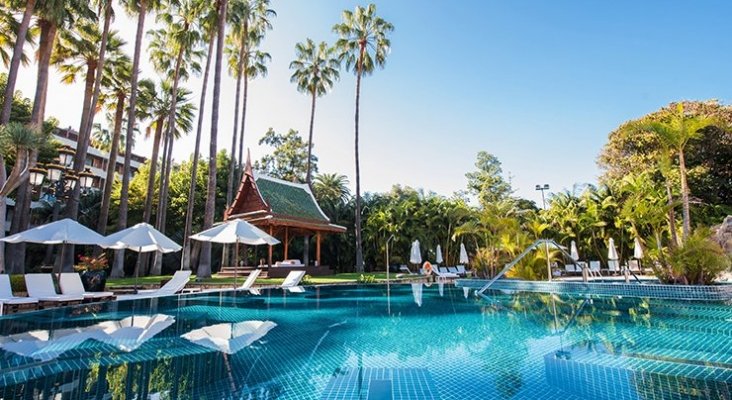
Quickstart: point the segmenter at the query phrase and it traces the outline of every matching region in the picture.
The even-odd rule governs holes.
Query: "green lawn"
[[[170,279],[171,275],[165,276],[149,276],[137,278],[111,278],[107,280],[107,287],[111,288],[135,285],[136,280],[138,286],[158,286],[162,280]],[[310,277],[308,284],[328,284],[356,282],[361,274],[357,273],[343,273],[327,276]],[[214,285],[233,286],[235,282],[234,278],[230,277],[217,277],[215,274],[212,278],[199,280],[195,276],[191,277],[191,282],[195,282]],[[283,282],[284,278],[261,278],[256,281],[256,285],[277,285]],[[373,276],[378,280],[386,280],[386,272],[378,272],[376,273],[367,273],[363,274]],[[236,283],[239,284],[244,283],[245,277],[240,277],[236,279]],[[396,274],[391,274],[390,278],[395,280]]]

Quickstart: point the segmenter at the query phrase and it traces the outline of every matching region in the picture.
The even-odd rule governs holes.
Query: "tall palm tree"
[[[37,69],[36,86],[30,122],[30,127],[40,132],[43,128],[51,58],[59,29],[63,30],[67,25],[71,25],[77,18],[94,18],[94,12],[88,8],[87,3],[81,0],[56,1],[51,0],[42,0],[36,4],[35,12],[37,17],[37,24],[40,29],[39,43],[37,55]],[[18,188],[16,196],[16,209],[11,227],[11,233],[16,233],[27,229],[30,221],[30,212],[25,211],[30,209],[31,186],[25,178]],[[21,243],[13,246],[15,251],[11,259],[13,263],[23,263],[25,258],[25,245]],[[37,160],[37,151],[33,150],[30,156],[30,166],[34,166]]]
[[[666,119],[659,121],[652,121],[646,124],[647,129],[653,131],[658,137],[663,146],[672,150],[678,158],[678,163],[682,201],[682,240],[685,241],[689,237],[691,230],[691,224],[689,190],[685,156],[685,150],[690,140],[699,137],[699,131],[714,124],[714,120],[708,117],[686,114],[682,103],[678,103],[675,110],[670,111]]]
[[[197,125],[191,171],[192,176],[197,176],[198,163],[200,156],[200,146],[204,116],[204,111],[211,60],[214,50],[214,45],[218,30],[218,21],[220,4],[217,0],[216,2],[206,2],[206,6],[202,11],[201,17],[199,20],[199,28],[202,33],[202,40],[206,40],[207,46],[206,59],[202,84],[198,113]],[[190,201],[187,206],[183,240],[183,251],[181,259],[181,269],[191,269],[191,254],[190,241],[189,237],[192,233],[192,229],[194,208],[194,202]],[[195,179],[191,179],[189,190],[189,199],[195,198],[196,188],[196,184]]]
[[[214,81],[209,155],[209,163],[207,183],[207,193],[204,213],[203,230],[212,227],[214,218],[215,209],[217,161],[217,142],[221,80],[223,61],[223,53],[226,25],[227,0],[219,0],[216,58],[214,70]],[[198,269],[196,274],[197,276],[206,278],[211,276],[211,249],[210,244],[205,243],[202,247]]]
[[[127,11],[131,14],[137,14],[137,24],[135,40],[135,47],[132,62],[132,72],[130,82],[130,94],[128,110],[127,122],[124,165],[123,169],[118,224],[117,228],[121,230],[127,227],[128,207],[128,195],[130,179],[130,168],[132,149],[134,141],[134,133],[136,126],[136,120],[139,73],[140,69],[139,65],[142,48],[142,39],[145,23],[145,18],[148,12],[157,9],[161,6],[161,0],[126,0],[125,4]],[[121,270],[123,261],[123,251],[119,251],[115,257],[113,269]]]
[[[6,202],[7,196],[17,188],[18,188],[22,180],[22,175],[27,174],[28,170],[31,166],[31,159],[32,155],[46,138],[36,130],[22,124],[13,122],[5,125],[0,129],[0,154],[13,154],[15,161],[11,174],[7,175],[5,163],[0,164],[0,175],[2,178],[2,183],[0,186],[0,220],[5,221],[6,215]],[[7,263],[10,267],[8,271],[6,268],[4,246],[4,242],[0,242],[0,272],[5,273],[23,273],[23,263]],[[5,234],[5,230],[1,228],[0,233],[2,238]]]
[[[31,34],[30,25],[31,19],[35,10],[36,0],[27,0],[24,3],[22,18],[15,31],[15,42],[11,59],[9,65],[8,77],[4,95],[4,101],[0,115],[0,125],[4,125],[9,122],[13,95],[21,62],[26,63],[27,57],[24,52],[24,46],[26,42],[34,45],[33,39],[34,35]],[[13,2],[7,5],[23,5],[21,1]],[[4,161],[2,155],[0,155],[0,165],[4,165]],[[7,32],[7,27],[2,29]]]
[[[108,109],[114,113],[113,122],[113,132],[110,142],[109,157],[101,206],[97,227],[97,232],[104,235],[107,227],[112,187],[113,184],[121,140],[120,141],[123,120],[126,102],[129,91],[129,86],[131,71],[131,60],[125,55],[121,55],[120,60],[109,64],[105,66],[103,78],[103,84],[105,91],[102,98]]]
[[[363,272],[363,257],[361,224],[361,206],[359,148],[359,122],[361,79],[364,74],[369,75],[373,73],[376,67],[384,67],[391,41],[386,36],[394,30],[393,25],[376,15],[376,7],[373,3],[366,7],[357,6],[354,11],[344,10],[342,16],[343,22],[335,25],[332,30],[340,36],[335,45],[340,52],[340,58],[345,61],[345,68],[356,73],[355,118],[355,156],[356,178],[355,217],[356,252],[356,268],[358,272]]]
[[[296,83],[298,90],[311,96],[311,112],[309,129],[306,183],[312,187],[311,170],[311,163],[312,145],[316,98],[325,94],[332,88],[335,80],[339,79],[339,73],[340,63],[334,55],[336,49],[328,46],[326,42],[322,42],[316,46],[312,39],[308,38],[305,43],[296,43],[296,59],[290,63],[289,69],[295,69],[290,81]]]

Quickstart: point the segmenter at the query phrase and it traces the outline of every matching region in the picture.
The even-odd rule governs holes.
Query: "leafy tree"
[[[356,271],[363,272],[364,263],[363,258],[362,229],[359,148],[359,123],[361,80],[363,75],[369,75],[373,73],[376,67],[384,67],[386,59],[390,46],[390,41],[387,36],[393,31],[394,26],[382,18],[376,15],[376,7],[373,3],[366,7],[357,6],[354,11],[344,10],[342,14],[343,22],[335,25],[333,29],[340,37],[334,46],[338,49],[340,59],[345,62],[346,69],[356,74],[356,90],[354,123],[356,181],[355,186],[356,190],[355,197]]]
[[[510,184],[506,182],[502,175],[502,170],[500,161],[493,155],[484,151],[480,151],[477,156],[477,160],[475,164],[477,171],[467,173],[468,185],[469,192],[477,197],[481,205],[485,206],[492,203],[496,203],[508,199],[512,192]]]
[[[258,162],[254,166],[256,169],[273,177],[293,182],[301,183],[305,181],[307,170],[308,161],[307,156],[309,153],[308,148],[308,144],[303,141],[297,130],[290,129],[286,134],[278,134],[271,127],[259,141],[259,145],[266,145],[274,149],[271,153],[266,155]],[[311,154],[310,161],[313,170],[317,172],[317,156]]]
[[[290,69],[295,69],[290,81],[297,84],[298,91],[311,95],[311,111],[308,141],[308,161],[306,177],[306,182],[312,186],[310,159],[312,152],[313,131],[314,123],[316,98],[325,94],[333,87],[334,81],[339,79],[340,62],[334,57],[335,49],[328,46],[326,42],[322,42],[316,46],[312,39],[308,38],[305,43],[296,43],[296,59],[290,63]]]
[[[6,4],[9,8],[13,9],[22,7],[23,11],[22,18],[16,29],[3,28],[3,32],[13,32],[15,35],[15,39],[12,56],[8,67],[8,74],[5,80],[2,108],[0,112],[0,125],[4,125],[11,121],[11,117],[12,101],[9,100],[14,97],[15,87],[19,69],[21,62],[25,63],[26,58],[24,51],[24,47],[26,43],[35,44],[32,40],[35,36],[30,29],[29,31],[31,19],[35,10],[36,0],[28,0],[24,2],[18,1],[7,1]],[[11,16],[15,20],[11,13]],[[15,25],[15,23],[10,24]]]

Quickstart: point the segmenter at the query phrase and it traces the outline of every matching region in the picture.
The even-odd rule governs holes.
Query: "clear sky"
[[[387,67],[364,79],[362,88],[361,131],[362,187],[368,191],[384,191],[398,183],[423,188],[447,195],[466,187],[465,172],[472,169],[477,151],[485,150],[496,155],[520,196],[541,201],[533,186],[538,183],[550,183],[553,191],[595,181],[600,173],[595,160],[610,131],[626,120],[646,114],[676,99],[718,99],[729,102],[731,83],[732,3],[725,1],[446,1],[399,0],[377,2],[377,13],[395,25]],[[340,12],[363,3],[347,0],[273,0],[272,6],[278,14],[262,47],[272,55],[268,76],[251,82],[245,144],[257,159],[269,150],[256,145],[269,126],[281,132],[293,127],[306,136],[309,119],[309,99],[290,84],[288,66],[294,55],[294,44],[308,37],[333,43],[336,37],[330,30],[340,19]],[[317,102],[314,146],[321,172],[338,172],[353,177],[353,119],[355,78],[344,71],[334,90]],[[64,86],[52,75],[46,115],[58,117],[62,125],[78,128],[83,85]],[[219,148],[230,147],[235,83],[228,76],[223,80]],[[135,21],[120,15],[114,26],[129,43],[127,52],[132,53]],[[30,98],[33,94],[35,69],[23,69],[18,87]],[[187,158],[193,149],[194,132],[175,145],[175,158]],[[197,105],[201,79],[195,78],[184,84],[195,92]],[[202,149],[207,153],[210,112],[208,108]],[[143,56],[143,74],[149,78],[156,75]],[[149,142],[141,142],[135,152],[150,154]]]

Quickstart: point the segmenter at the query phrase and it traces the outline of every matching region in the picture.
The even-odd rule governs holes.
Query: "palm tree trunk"
[[[13,96],[15,91],[15,86],[17,79],[24,46],[27,34],[35,6],[36,0],[27,0],[26,5],[19,28],[9,68],[6,86],[4,96],[4,101],[0,115],[0,125],[4,125],[9,122],[11,113]],[[0,242],[0,254],[3,253],[4,242]],[[0,237],[4,237],[4,232],[0,233]]]
[[[355,226],[356,248],[356,272],[364,272],[364,265],[362,245],[361,218],[360,174],[359,145],[359,114],[360,92],[362,73],[362,65],[365,48],[363,44],[361,46],[357,69],[357,74],[355,108],[355,166],[356,186],[355,209]]]
[[[39,20],[38,24],[41,28],[41,32],[38,50],[38,60],[37,81],[33,107],[30,122],[31,127],[40,131],[43,127],[48,81],[50,60],[54,45],[57,29],[56,23],[46,20]],[[11,233],[16,233],[27,229],[30,222],[31,186],[28,180],[24,179],[18,188],[16,198],[16,203]],[[25,258],[25,243],[20,243],[13,246],[14,250],[11,259],[13,273],[23,273]],[[34,166],[37,159],[38,151],[31,151],[29,165]]]
[[[198,163],[200,156],[200,146],[204,113],[205,101],[207,89],[211,58],[213,51],[215,35],[211,35],[209,42],[205,68],[202,85],[196,136],[195,141],[193,157],[191,168],[191,177],[185,223],[184,230],[184,239],[183,252],[181,262],[181,269],[187,270],[191,269],[191,249],[189,236],[192,234],[192,227],[196,188]]]
[[[307,164],[307,168],[306,181],[311,190],[312,190],[311,162],[313,141],[314,118],[315,114],[316,98],[316,92],[314,89],[312,92],[311,107],[311,113],[309,129],[308,149]]]
[[[156,121],[156,126],[154,134],[152,153],[150,161],[150,167],[147,185],[145,205],[143,213],[143,222],[148,223],[150,222],[152,211],[153,200],[155,192],[155,182],[157,170],[157,166],[159,155],[160,144],[163,127],[162,117]]]
[[[156,215],[156,228],[165,234],[166,219],[167,217],[167,199],[169,195],[169,190],[170,176],[172,169],[172,165],[173,161],[172,156],[173,147],[175,138],[170,134],[166,143],[167,148],[164,157],[164,166],[161,170],[161,192],[158,207],[158,211]]]
[[[216,166],[218,122],[219,116],[219,107],[221,86],[222,64],[226,22],[227,0],[220,0],[219,5],[219,14],[217,40],[216,60],[214,71],[214,82],[212,112],[208,175],[207,186],[207,192],[204,215],[203,230],[212,227],[215,213],[216,181],[217,166]],[[211,276],[212,267],[211,262],[211,247],[210,243],[206,242],[202,245],[201,256],[196,276],[206,278]]]
[[[685,242],[688,238],[690,234],[691,228],[690,205],[689,194],[689,190],[687,178],[687,172],[685,162],[685,157],[684,150],[680,149],[678,154],[679,160],[679,168],[681,185],[682,203],[682,240]]]
[[[248,37],[246,33],[248,30],[248,21],[245,21],[243,29],[245,33],[242,39],[242,47],[243,51],[241,58],[243,61],[243,67],[241,75],[243,75],[243,90],[242,107],[238,157],[239,167],[239,173],[236,180],[237,182],[241,182],[244,166],[243,152],[244,146],[243,147],[244,140],[245,128],[246,110],[248,94],[248,63],[249,59],[248,46]]]
[[[677,247],[679,245],[676,227],[676,215],[674,209],[674,201],[671,187],[670,183],[667,179],[666,182],[667,203],[668,209],[668,220],[670,239],[671,240],[670,247],[673,248]]]
[[[128,113],[127,130],[125,148],[125,156],[121,189],[118,224],[118,230],[127,228],[128,206],[128,195],[130,176],[130,165],[136,118],[136,106],[138,90],[139,62],[142,44],[142,37],[144,30],[145,17],[147,10],[147,0],[141,0],[139,4],[137,27],[132,69],[130,93],[130,98],[128,108]],[[123,261],[124,263],[124,251],[115,252],[114,263],[111,276],[116,277],[124,276]]]
[[[114,181],[117,161],[124,109],[125,95],[121,93],[117,95],[117,101],[115,113],[114,128],[106,176],[97,228],[97,232],[102,235],[106,235],[106,231],[108,219],[111,197],[111,193]]]
[[[236,147],[237,143],[238,125],[239,99],[240,99],[242,75],[244,51],[244,44],[243,39],[240,48],[237,69],[237,76],[235,96],[234,119],[231,150],[231,159],[229,165],[229,173],[227,179],[226,208],[231,204],[237,180],[235,180],[237,166]],[[229,265],[229,247],[225,243],[222,247],[222,266]]]

